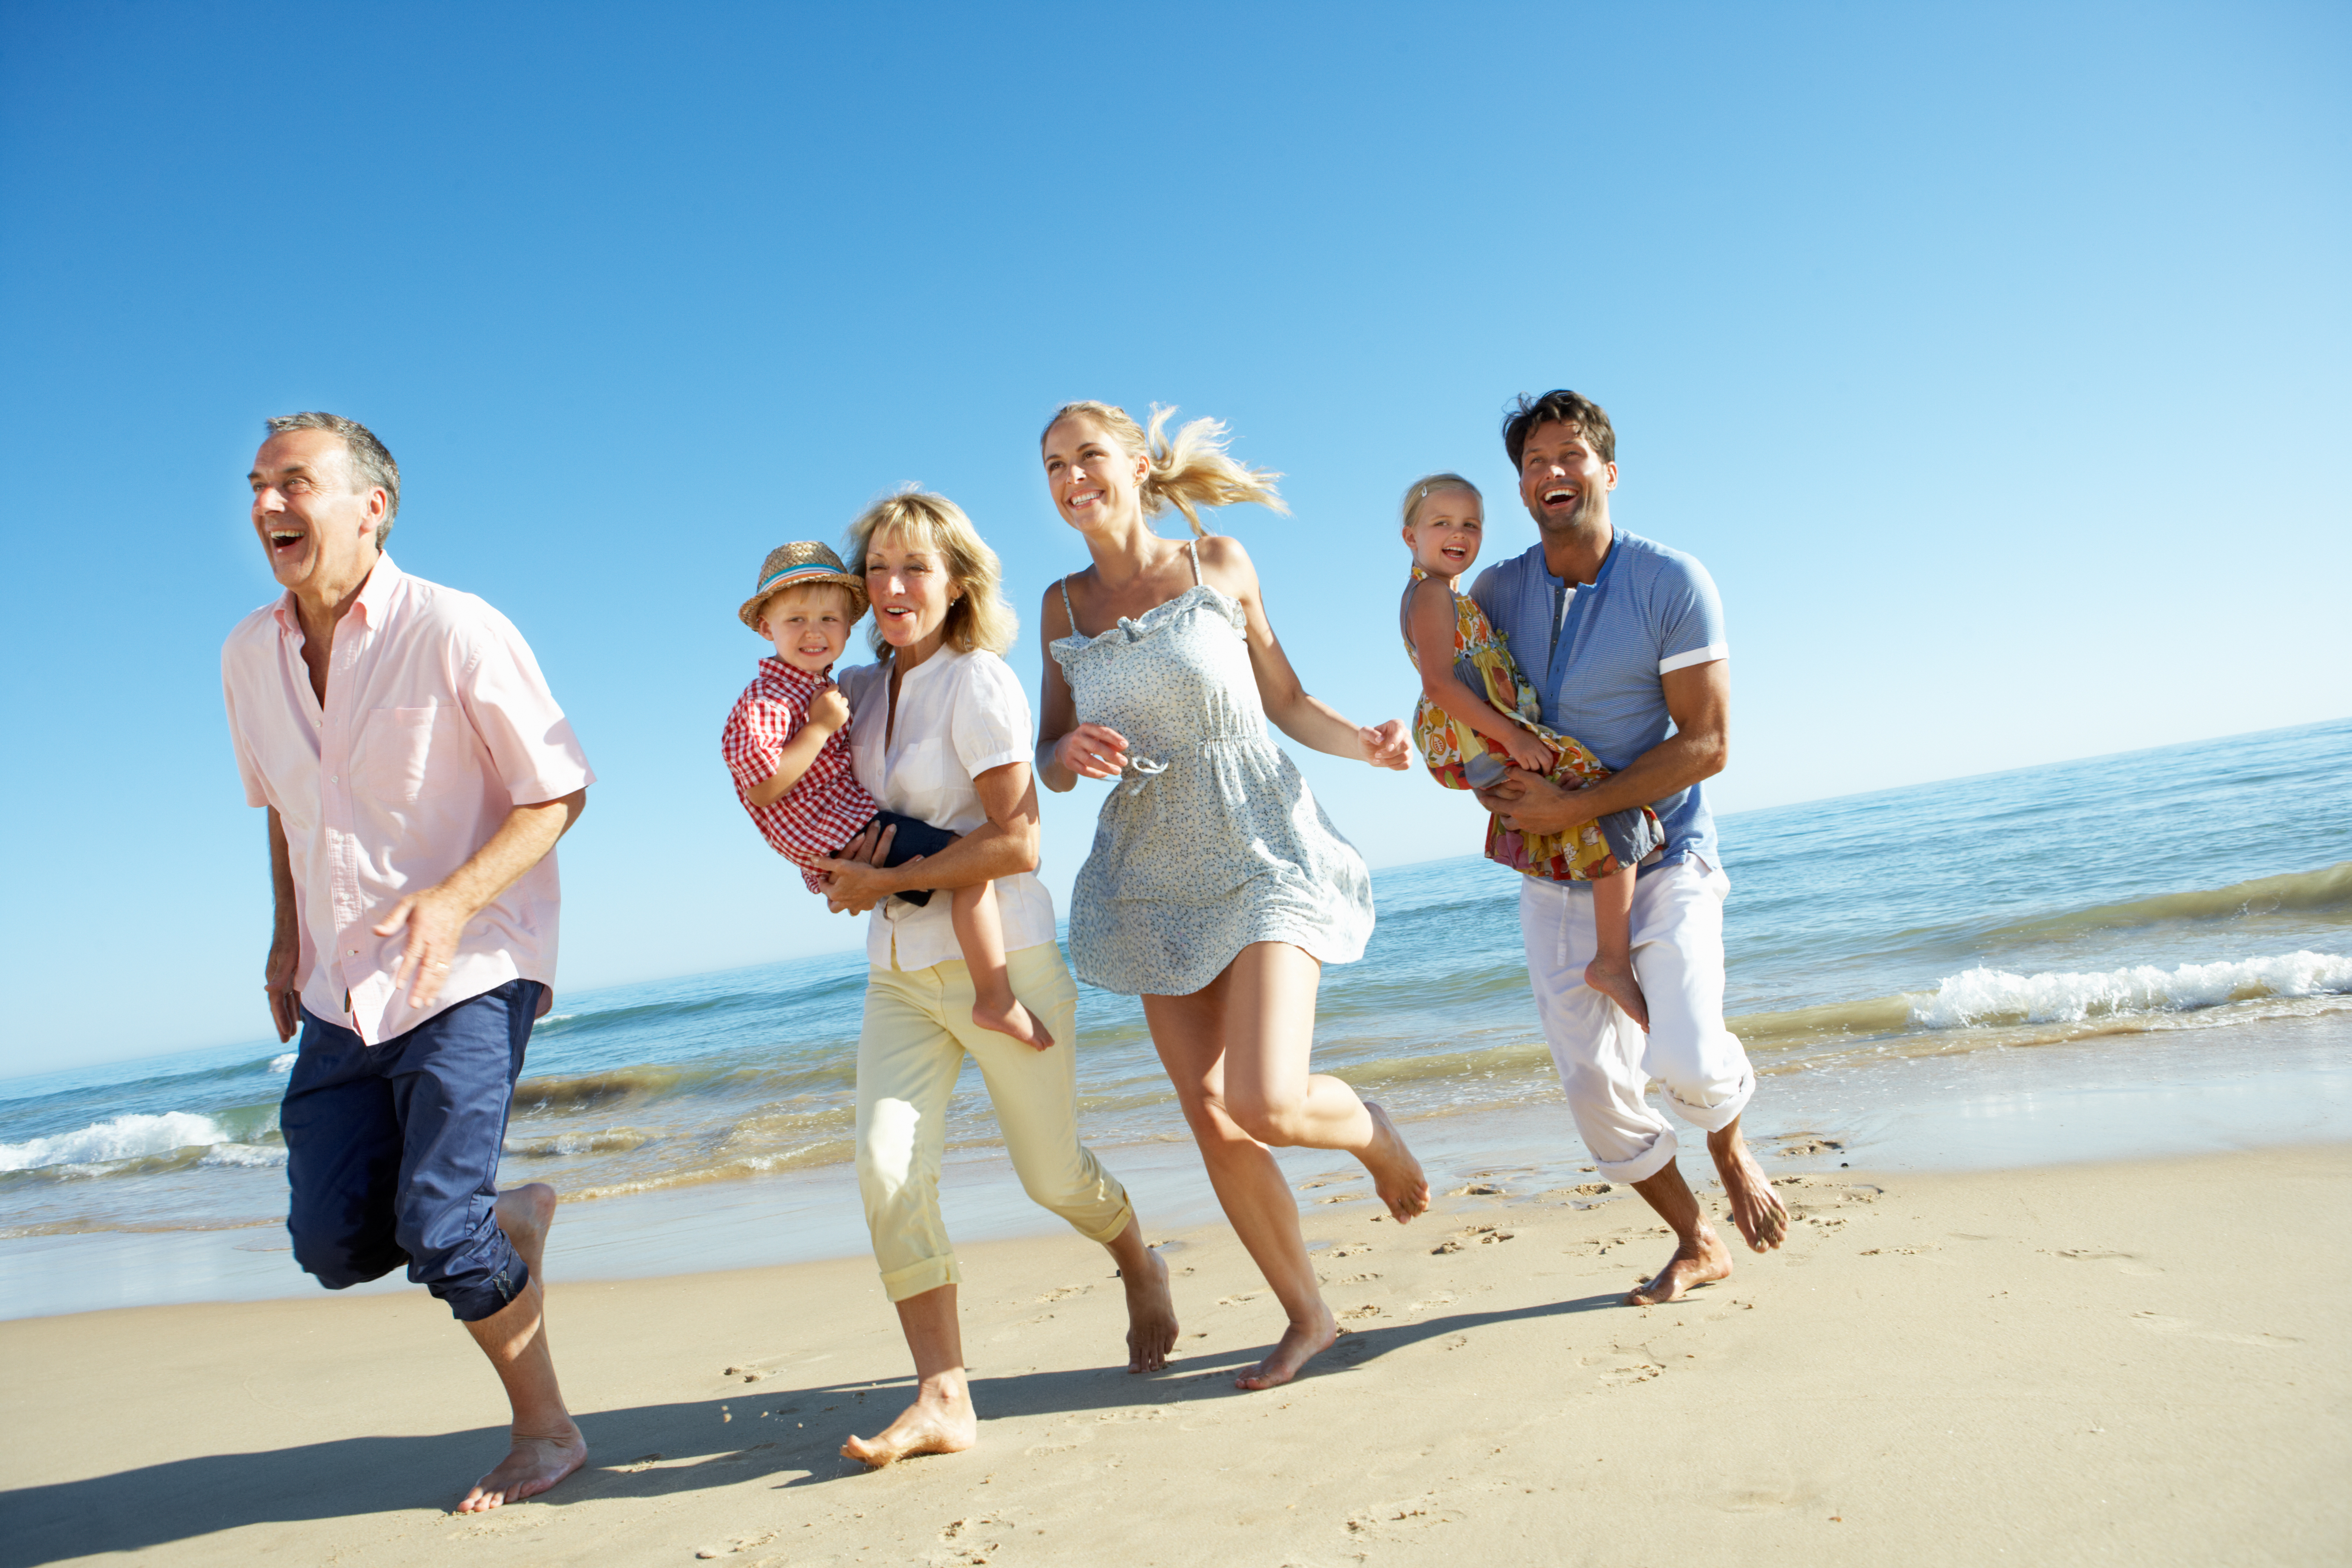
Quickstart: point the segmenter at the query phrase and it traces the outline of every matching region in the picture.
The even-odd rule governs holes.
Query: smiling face
[[[849,638],[854,621],[852,591],[838,584],[819,583],[788,588],[772,595],[761,608],[759,617],[762,633],[774,644],[777,658],[806,673],[822,676],[838,659]]]
[[[388,497],[381,488],[355,489],[350,457],[341,436],[328,430],[299,429],[275,434],[259,448],[249,478],[252,492],[252,522],[278,582],[301,598],[334,602],[366,580],[377,556],[376,531],[388,514]]]
[[[1051,496],[1064,520],[1082,531],[1136,515],[1142,481],[1150,468],[1147,456],[1128,453],[1100,423],[1084,415],[1073,415],[1058,421],[1046,431],[1040,449]]]
[[[866,586],[880,636],[891,647],[914,656],[899,659],[902,664],[916,663],[939,648],[950,605],[962,591],[952,579],[944,558],[937,550],[908,542],[895,528],[877,531],[867,544],[865,566]]]
[[[1607,495],[1617,484],[1617,465],[1601,460],[1579,427],[1562,421],[1541,424],[1528,434],[1523,450],[1518,480],[1520,498],[1539,528],[1547,531],[1563,531],[1606,521],[1608,511]]]
[[[1423,500],[1412,522],[1402,531],[1416,564],[1430,574],[1450,580],[1461,574],[1475,562],[1483,539],[1483,508],[1478,497],[1465,489],[1451,489],[1433,492]]]

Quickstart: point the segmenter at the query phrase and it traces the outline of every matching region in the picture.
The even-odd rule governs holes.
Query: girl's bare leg
[[[871,1440],[851,1435],[842,1449],[843,1455],[877,1468],[910,1455],[959,1452],[974,1447],[977,1436],[976,1415],[971,1401],[961,1352],[956,1286],[947,1284],[896,1303],[903,1331],[914,1358],[919,1382],[916,1398],[886,1430]]]
[[[1254,943],[1203,990],[1182,997],[1146,996],[1142,1000],[1156,1047],[1175,1088],[1225,1214],[1289,1318],[1286,1331],[1271,1355],[1235,1382],[1252,1391],[1283,1384],[1337,1337],[1337,1325],[1320,1293],[1300,1228],[1297,1204],[1268,1144],[1346,1150],[1363,1161],[1393,1216],[1404,1223],[1428,1207],[1427,1181],[1388,1119],[1338,1079],[1307,1072],[1319,964],[1287,943]]]
[[[1594,914],[1596,955],[1585,969],[1585,984],[1609,997],[1646,1033],[1648,1026],[1646,1002],[1632,963],[1630,949],[1630,921],[1635,880],[1634,868],[1626,867],[1607,877],[1591,881]]]
[[[971,1016],[977,1026],[1011,1037],[1042,1051],[1055,1044],[1046,1026],[1014,996],[1009,979],[1001,917],[992,881],[951,890],[951,923],[973,984],[975,1000]]]

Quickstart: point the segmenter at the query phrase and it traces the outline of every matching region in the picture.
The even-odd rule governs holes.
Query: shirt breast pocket
[[[934,808],[947,784],[948,752],[944,739],[929,738],[908,742],[890,766],[887,784],[890,795],[907,803],[907,815],[920,816]]]
[[[436,740],[446,742],[438,706],[375,709],[368,714],[352,769],[356,786],[373,799],[398,804],[415,804],[426,791]]]

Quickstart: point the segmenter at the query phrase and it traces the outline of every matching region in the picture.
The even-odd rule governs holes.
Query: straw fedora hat
[[[754,592],[741,605],[738,616],[749,628],[760,632],[759,612],[766,600],[782,589],[814,584],[835,584],[850,590],[853,622],[865,614],[868,602],[864,580],[848,573],[835,552],[819,542],[794,542],[772,549],[762,563]]]

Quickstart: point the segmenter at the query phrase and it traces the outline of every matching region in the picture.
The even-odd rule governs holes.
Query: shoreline
[[[1264,1352],[1280,1321],[1245,1255],[1221,1225],[1150,1233],[1169,1259],[1185,1326],[1180,1359],[1165,1373],[1132,1378],[1120,1368],[1118,1289],[1100,1252],[1066,1233],[966,1245],[961,1310],[983,1439],[976,1451],[868,1472],[835,1454],[844,1433],[882,1426],[906,1396],[906,1351],[865,1258],[595,1283],[551,1275],[551,1325],[569,1394],[593,1449],[588,1468],[543,1498],[477,1517],[444,1512],[502,1443],[497,1386],[435,1301],[406,1294],[148,1308],[0,1323],[12,1375],[0,1397],[11,1479],[0,1568],[131,1552],[143,1563],[247,1563],[266,1551],[359,1566],[528,1560],[599,1567],[711,1557],[760,1568],[814,1563],[1423,1563],[1432,1550],[1602,1566],[1711,1552],[1801,1552],[1823,1562],[2313,1562],[2341,1552],[2352,1500],[2333,1480],[2352,1458],[2352,1350],[2336,1327],[2352,1257],[2330,1227],[2313,1249],[2306,1218],[2352,1198],[2352,1145],[2333,1144],[2016,1170],[1774,1172],[1799,1221],[1785,1249],[1664,1308],[1622,1307],[1621,1291],[1663,1259],[1666,1243],[1635,1196],[1504,1177],[1499,1194],[1454,1193],[1412,1227],[1384,1221],[1358,1176],[1301,1192],[1325,1289],[1349,1332],[1294,1385],[1240,1395],[1230,1374]],[[2248,1271],[2293,1253],[2298,1263],[2247,1290]]]

